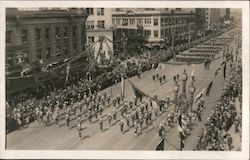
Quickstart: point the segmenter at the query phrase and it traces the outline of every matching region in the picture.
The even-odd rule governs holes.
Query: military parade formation
[[[161,61],[149,63],[148,55],[146,58],[138,58],[138,65],[130,68],[127,65],[125,68],[131,71],[136,67],[136,73],[129,76],[124,72],[124,66],[120,65],[116,71],[123,75],[129,82],[133,89],[135,97],[129,99],[123,95],[114,95],[105,91],[101,91],[103,87],[96,89],[89,87],[86,91],[82,88],[86,83],[90,83],[94,78],[92,74],[88,73],[87,79],[80,79],[65,87],[52,90],[40,100],[30,99],[17,104],[10,113],[7,118],[12,118],[21,129],[29,127],[30,123],[34,121],[41,125],[48,126],[55,125],[59,128],[66,126],[69,130],[76,127],[77,136],[82,140],[86,135],[86,131],[90,125],[98,123],[100,133],[104,132],[107,129],[118,125],[122,135],[128,132],[133,132],[135,136],[140,136],[146,128],[153,128],[161,139],[167,139],[168,130],[177,126],[180,140],[180,144],[179,151],[185,148],[184,141],[196,123],[201,123],[203,111],[206,107],[205,96],[205,91],[208,98],[212,83],[195,97],[196,89],[196,79],[198,79],[193,71],[189,76],[184,68],[183,73],[177,73],[172,77],[168,77],[164,74],[158,72],[166,66]],[[240,49],[240,33],[233,31],[230,36],[222,45],[219,37],[208,42],[206,41],[181,53],[175,57],[175,62],[186,62],[190,64],[204,63],[204,71],[210,70],[210,63],[222,58],[224,67],[225,86],[220,100],[213,110],[204,127],[198,143],[193,150],[231,150],[232,146],[232,139],[227,132],[234,123],[236,132],[241,134],[241,113],[237,113],[235,105],[236,101],[242,102],[242,89],[241,68],[242,64],[238,53]],[[158,82],[162,85],[171,81],[173,82],[173,97],[169,96],[160,99],[158,94],[151,96],[145,93],[128,80],[131,76],[137,75],[139,79],[143,79],[142,73],[153,69],[152,82]],[[157,120],[163,115],[165,116],[164,120],[158,123]],[[234,42],[237,47],[235,52],[231,47]],[[121,76],[114,81],[117,85],[120,80]],[[224,147],[226,142],[229,147]],[[6,104],[10,109],[10,104]]]

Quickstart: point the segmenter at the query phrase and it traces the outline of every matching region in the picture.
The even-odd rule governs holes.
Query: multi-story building
[[[143,37],[145,41],[150,43],[159,42],[166,41],[164,42],[169,43],[173,34],[180,39],[184,39],[193,34],[195,26],[195,13],[192,11],[186,11],[179,8],[174,9],[166,8],[159,8],[155,9],[151,8],[140,8],[136,9],[114,9],[112,15],[112,23],[114,28],[120,32],[124,32],[128,38],[132,40],[137,38],[138,36],[139,27],[143,28]]]
[[[221,19],[224,15],[222,17],[221,12],[222,14],[222,9],[220,8],[206,8],[205,13],[205,18],[206,24],[205,22],[206,28],[207,30],[211,30],[215,29],[219,27],[221,23]]]
[[[97,41],[103,38],[100,38],[104,36],[107,38],[103,44],[107,46],[108,47],[106,47],[108,51],[113,52],[113,42],[112,44],[113,39],[112,20],[111,8],[88,8],[86,9],[88,17],[86,22],[86,26],[87,32],[86,30],[87,37],[86,35],[87,41],[87,46],[88,46]],[[100,45],[95,45],[94,48],[95,50],[99,50]]]
[[[85,50],[86,34],[85,23],[87,16],[83,9],[50,9],[50,10],[39,8],[35,10],[34,9],[30,10],[20,9],[12,8],[14,9],[6,9],[6,63],[10,66],[14,66],[25,61],[29,63],[42,59],[44,63],[49,63],[58,60],[74,56],[84,51]]]
[[[206,16],[206,9],[204,8],[197,8],[195,9],[196,19],[196,30],[197,36],[202,36],[202,35],[204,36],[205,35],[205,31],[206,27],[205,28],[206,18],[205,20]]]

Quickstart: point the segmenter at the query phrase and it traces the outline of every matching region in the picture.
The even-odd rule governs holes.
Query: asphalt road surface
[[[119,123],[110,126],[107,121],[104,121],[104,131],[100,131],[98,122],[91,123],[87,122],[83,122],[84,129],[83,134],[83,138],[80,140],[78,136],[78,132],[75,126],[76,124],[75,120],[71,123],[75,124],[71,129],[66,128],[64,120],[60,122],[64,124],[59,128],[54,124],[50,126],[44,126],[35,122],[25,129],[15,131],[7,134],[6,139],[7,140],[6,149],[19,150],[101,150],[154,150],[161,140],[159,139],[157,127],[162,120],[166,120],[166,115],[173,109],[173,105],[169,107],[169,108],[153,121],[152,125],[146,127],[144,123],[144,128],[141,134],[135,136],[133,128],[128,129],[125,124],[124,126],[126,131],[121,134]],[[205,109],[202,113],[202,122],[196,122],[185,142],[185,146],[184,150],[191,150],[197,142],[198,137],[201,133],[201,129],[220,96],[224,85],[223,74],[222,70],[215,78],[214,75],[215,71],[219,68],[222,62],[222,58],[219,59],[214,61],[213,60],[210,66],[210,70],[204,70],[204,64],[190,65],[165,65],[165,69],[157,70],[160,75],[166,75],[167,82],[161,85],[159,82],[154,82],[151,75],[156,74],[157,71],[151,70],[143,73],[140,80],[138,77],[129,78],[133,83],[146,93],[152,96],[156,95],[160,98],[166,98],[167,96],[173,99],[174,93],[173,80],[173,76],[177,74],[181,74],[184,68],[189,76],[187,83],[187,96],[189,96],[188,92],[190,83],[190,77],[192,70],[195,70],[195,75],[196,79],[195,84],[196,89],[195,96],[201,92],[204,88],[208,86],[209,82],[213,80],[213,85],[210,92],[210,96],[204,98],[205,102]],[[175,127],[171,128],[167,134],[165,146],[165,150],[179,150],[179,139],[176,124]],[[128,100],[134,97],[133,89],[126,79],[125,81],[125,99]],[[104,90],[109,94],[112,92],[113,95],[120,95],[120,83],[118,83]],[[113,109],[112,105],[111,107],[106,108],[103,114],[110,113]],[[118,112],[118,119],[121,119],[121,115]],[[179,84],[181,87],[181,82]]]

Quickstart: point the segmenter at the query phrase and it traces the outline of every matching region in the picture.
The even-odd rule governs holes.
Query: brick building
[[[136,39],[137,37],[138,26],[142,26],[143,30],[143,36],[146,43],[154,43],[163,42],[170,43],[173,32],[178,39],[186,39],[189,35],[193,35],[195,27],[195,13],[192,11],[186,11],[179,8],[173,9],[164,8],[153,9],[141,8],[136,10],[130,9],[125,10],[123,9],[119,10],[115,9],[112,15],[112,22],[114,27],[118,30],[125,33],[129,39]]]
[[[45,64],[48,63],[66,58],[75,56],[85,50],[86,34],[85,24],[87,17],[84,10],[80,9],[49,9],[39,8],[35,10],[20,10],[15,8],[6,9],[6,64],[9,66],[15,66],[20,63],[25,62],[31,63],[38,60],[42,59]]]

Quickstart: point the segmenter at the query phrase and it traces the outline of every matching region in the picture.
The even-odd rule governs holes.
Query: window
[[[119,25],[121,24],[121,19],[119,18],[116,19],[116,24]]]
[[[158,26],[158,19],[154,19],[154,26]]]
[[[88,43],[91,44],[89,43],[94,43],[94,36],[90,36],[89,38],[88,36]]]
[[[27,42],[27,30],[22,30],[21,33],[22,41],[23,43]]]
[[[40,59],[42,59],[42,49],[37,49],[37,57],[38,61]]]
[[[105,28],[105,21],[98,21],[98,28],[103,28],[101,29]]]
[[[158,34],[158,30],[155,30],[154,33],[154,37],[158,37],[159,35]]]
[[[45,53],[47,59],[49,59],[51,56],[51,52],[50,48],[46,48]]]
[[[6,34],[6,44],[11,44],[11,38],[12,32],[11,31],[7,31]]]
[[[35,34],[36,40],[40,40],[41,38],[41,29],[35,29]]]
[[[142,25],[143,21],[143,19],[141,18],[139,19],[137,19],[137,25]]]
[[[146,35],[147,37],[151,36],[151,30],[144,30],[145,37]]]
[[[60,28],[58,27],[56,27],[56,32],[55,30],[56,35],[56,39],[59,39],[60,37]]]
[[[73,26],[72,31],[72,35],[75,36],[76,36],[76,26]]]
[[[115,19],[113,17],[112,21],[112,25],[115,25]]]
[[[146,18],[145,20],[145,24],[151,24],[151,19],[150,18]]]
[[[50,28],[45,28],[45,37],[47,40],[50,39]]]
[[[130,25],[135,25],[135,19],[130,19],[129,21]]]
[[[97,8],[97,15],[104,15],[104,8]]]
[[[127,26],[128,24],[128,19],[122,19],[122,24],[123,26]]]
[[[56,56],[61,56],[61,48],[62,47],[58,46],[56,48]]]
[[[87,29],[94,29],[94,21],[87,21]]]
[[[93,11],[94,13],[93,9],[94,8],[87,8],[87,15],[93,15]]]
[[[64,27],[63,34],[64,34],[64,38],[68,38],[68,27]]]

